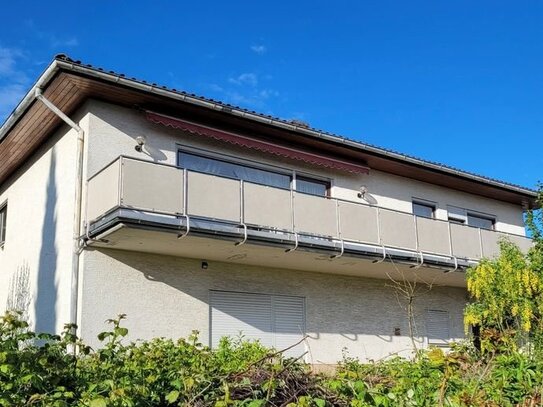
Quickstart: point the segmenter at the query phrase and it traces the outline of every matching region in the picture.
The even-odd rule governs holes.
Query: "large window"
[[[279,188],[290,189],[293,177],[292,173],[283,173],[248,165],[215,158],[207,157],[202,155],[181,151],[179,153],[179,165],[189,170],[226,177]],[[320,196],[328,196],[330,182],[319,180],[303,176],[296,176],[296,191],[303,193]]]
[[[3,204],[5,205],[0,206],[0,245],[1,247],[4,243],[6,238],[6,233],[7,213],[7,204]]]
[[[179,154],[179,163],[183,168],[204,173],[222,176],[246,181],[281,188],[290,189],[291,181],[291,176],[286,174],[270,171],[239,164],[216,159],[180,151]]]

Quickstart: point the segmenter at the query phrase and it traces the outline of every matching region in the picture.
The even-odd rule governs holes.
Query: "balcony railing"
[[[177,167],[120,157],[90,179],[88,183],[87,219],[90,224],[115,208],[126,208],[155,213],[208,219],[231,223],[261,230],[280,231],[356,243],[361,243],[429,254],[475,260],[496,255],[499,251],[498,243],[501,238],[507,238],[524,250],[531,246],[531,240],[523,236],[482,229],[441,220],[418,217],[413,214],[345,200],[310,195],[288,190],[181,169]]]

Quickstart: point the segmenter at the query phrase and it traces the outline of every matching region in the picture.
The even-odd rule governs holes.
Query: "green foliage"
[[[473,301],[465,308],[464,319],[467,331],[471,325],[480,327],[481,350],[486,353],[515,351],[519,346],[529,346],[530,350],[539,353],[543,351],[543,236],[541,228],[543,217],[541,211],[528,212],[527,223],[534,242],[532,249],[526,254],[513,244],[505,239],[500,242],[500,255],[494,259],[483,259],[478,265],[467,272],[467,287]],[[543,193],[540,193],[538,202],[543,205]]]
[[[543,359],[521,352],[496,353],[485,359],[469,344],[458,345],[448,354],[437,348],[418,352],[413,361],[397,357],[376,363],[362,363],[346,356],[333,375],[315,375],[300,361],[283,357],[281,353],[264,347],[259,343],[246,341],[241,338],[225,338],[214,351],[198,342],[197,331],[187,339],[172,340],[162,338],[128,344],[124,339],[128,332],[121,324],[123,316],[111,321],[112,330],[99,334],[103,346],[93,351],[72,334],[72,326],[67,326],[61,336],[35,334],[14,314],[6,314],[0,321],[0,406],[50,406],[125,407],[136,406],[245,407],[284,406],[288,407],[445,406],[517,406],[540,405],[543,382]]]
[[[497,346],[496,335],[503,341],[502,348],[508,348],[515,345],[522,339],[542,331],[543,325],[543,298],[541,294],[543,289],[543,275],[541,271],[539,259],[535,250],[529,255],[523,254],[518,247],[507,241],[502,241],[500,245],[501,249],[499,258],[482,260],[478,266],[468,271],[467,276],[467,287],[474,301],[465,308],[465,325],[478,325],[482,327],[484,337],[493,341],[483,341],[483,345],[489,346],[493,343]]]

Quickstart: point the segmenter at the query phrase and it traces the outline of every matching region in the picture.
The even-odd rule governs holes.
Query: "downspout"
[[[80,248],[82,201],[83,175],[84,145],[85,134],[83,129],[65,114],[43,95],[40,88],[36,88],[35,93],[35,97],[45,105],[51,111],[77,132],[76,178],[74,205],[73,247],[72,260],[71,288],[70,311],[70,323],[77,324],[78,306],[79,258],[81,252]]]

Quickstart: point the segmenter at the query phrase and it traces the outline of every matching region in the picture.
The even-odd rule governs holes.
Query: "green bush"
[[[356,359],[345,357],[333,375],[315,375],[300,360],[284,358],[282,353],[239,338],[224,338],[215,350],[199,343],[197,333],[186,339],[173,340],[160,338],[128,344],[123,338],[129,333],[121,324],[123,316],[111,321],[112,329],[99,335],[103,346],[93,351],[72,334],[73,326],[68,326],[60,336],[33,333],[15,314],[7,313],[0,321],[0,406],[162,406],[221,407],[236,406],[257,407],[262,406],[339,407],[390,406],[531,406],[542,405],[543,361],[533,355],[515,350],[482,354],[466,343],[446,353],[439,349],[419,351],[412,361],[397,357],[376,363],[362,363]]]

